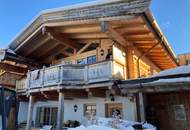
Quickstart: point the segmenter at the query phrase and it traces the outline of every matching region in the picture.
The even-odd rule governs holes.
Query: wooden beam
[[[160,42],[163,38],[163,41],[161,45],[162,45],[162,47],[167,54],[169,55],[172,60],[173,64],[177,65],[176,59],[175,58],[170,50],[170,48],[167,44],[165,38],[161,35],[163,35],[158,28],[153,25],[154,24],[156,23],[153,23],[148,19],[146,15],[142,15],[142,18],[149,29],[153,34],[154,36],[155,34],[155,36]],[[160,31],[160,35],[159,33]]]
[[[60,42],[51,43],[54,45],[50,46],[50,47],[39,54],[38,57],[40,57],[44,55],[53,49],[60,44],[58,43]]]
[[[96,24],[97,25],[91,24],[93,25],[87,25],[75,26],[71,26],[60,28],[61,27],[57,28],[56,29],[56,30],[62,33],[70,34],[74,34],[79,33],[79,34],[84,33],[96,33],[100,32],[100,27]]]
[[[105,39],[109,37],[104,33],[84,33],[82,34],[73,34],[69,36],[73,39]]]
[[[144,23],[143,19],[139,16],[129,15],[131,16],[116,16],[115,18],[113,17],[102,18],[101,21],[106,21],[111,23],[112,25],[117,26],[118,25],[119,26],[123,26],[123,25],[127,26],[125,25],[129,26],[127,25],[138,24],[143,24]]]
[[[48,37],[46,37],[40,42],[28,50],[24,53],[24,56],[28,56],[29,55],[36,50],[41,46],[51,39],[51,38],[47,36]]]
[[[55,48],[51,51],[51,55],[45,55],[40,59],[44,59],[46,57],[45,61],[47,62],[52,58],[59,54],[59,53],[63,52],[70,47],[59,48],[61,47],[57,47]]]
[[[105,24],[106,32],[106,33],[108,36],[109,37],[113,40],[118,42],[120,44],[125,47],[131,45],[131,43],[130,43],[123,37],[114,29],[112,27],[109,23],[103,23]]]
[[[74,53],[71,53],[63,51],[64,52],[60,52],[63,54],[69,57],[74,55]]]
[[[1,99],[0,97],[1,101],[0,99],[1,105],[0,104],[1,114],[1,118],[2,116],[1,121],[1,128],[2,130],[6,130],[7,128],[7,122],[6,109],[6,105],[5,101],[6,103],[4,88],[2,88],[0,92]]]
[[[150,51],[150,53],[155,52],[156,53],[160,53],[164,51],[160,49],[154,49]],[[143,49],[145,50],[142,50],[142,52],[146,52],[147,49]]]
[[[154,56],[161,56],[166,57],[168,55],[164,53],[162,54],[158,53],[154,52],[156,53],[153,52],[147,55]]]
[[[152,58],[149,59],[153,60],[169,60],[169,58],[167,57],[156,57]]]
[[[59,92],[59,97],[58,106],[57,119],[57,130],[62,130],[63,121],[64,119],[63,120],[64,114],[64,94],[61,92]]]
[[[146,34],[151,32],[147,29],[149,28],[144,28],[134,27],[132,28],[120,28],[116,29],[119,33],[123,35],[128,34]]]
[[[135,73],[134,70],[135,72],[134,68],[135,66],[133,56],[134,55],[133,52],[133,47],[127,47],[126,54],[126,60],[127,66],[126,71],[127,69],[127,77],[128,79],[132,79],[136,78],[134,74]]]
[[[133,39],[138,38],[150,38],[154,39],[155,38],[154,35],[153,36],[150,32],[149,34],[134,34],[136,35],[132,34],[130,34],[126,36],[130,39],[132,39],[135,38]]]
[[[158,42],[156,41],[145,41],[147,40],[141,41],[143,40],[139,41],[138,40],[133,42],[135,43],[133,44],[146,44],[150,45],[149,44],[153,45]]]
[[[42,30],[44,30],[44,33],[46,33],[53,39],[61,44],[64,44],[62,45],[67,46],[73,49],[77,49],[77,47],[75,43],[70,39],[69,38],[67,35],[68,34],[63,34],[56,32],[54,29],[46,27]]]
[[[66,47],[58,49],[57,50],[57,51],[50,56],[53,57],[57,55],[62,52],[63,52],[69,48],[70,47]]]
[[[134,41],[150,41],[158,43],[158,40],[155,39],[150,37],[148,38],[142,38],[144,37],[140,38],[136,37],[128,38],[128,36],[124,36],[128,39],[128,41],[136,42]]]
[[[95,43],[100,44],[101,42],[101,40],[99,39],[78,39],[74,41],[76,41],[76,43],[79,43],[86,44],[91,43]],[[104,40],[104,39],[103,38],[103,40]]]
[[[5,71],[14,72],[24,74],[28,71],[24,68],[12,65],[0,62],[0,69],[4,70]]]
[[[31,130],[32,124],[33,108],[34,106],[34,98],[31,94],[29,98],[29,103],[28,112],[27,119],[26,130]]]
[[[89,43],[87,44],[76,53],[79,54],[81,53],[91,45],[93,43]]]
[[[135,30],[142,29],[148,29],[146,25],[144,24],[146,23],[136,23],[138,24],[133,23],[132,25],[132,23],[129,25],[121,25],[117,28],[115,29],[118,31],[125,30],[130,29],[128,30],[133,29],[137,29]],[[112,25],[113,25],[113,24],[112,23]]]
[[[139,118],[139,122],[145,122],[145,109],[144,100],[144,96],[142,92],[139,92],[138,95],[138,99],[139,105],[138,103],[139,113],[140,114],[139,116],[140,120]]]

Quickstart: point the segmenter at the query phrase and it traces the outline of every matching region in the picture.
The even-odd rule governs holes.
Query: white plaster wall
[[[105,117],[105,104],[108,103],[122,103],[123,105],[123,118],[128,120],[135,121],[136,121],[136,104],[135,102],[131,102],[125,97],[115,97],[115,102],[108,101],[107,102],[105,98],[98,98],[92,97],[94,98],[85,99],[81,99],[65,100],[64,115],[64,120],[78,120],[79,122],[83,122],[84,120],[84,114],[83,105],[86,104],[96,104],[96,115],[100,117]],[[37,107],[57,107],[57,101],[48,101],[46,102],[37,102],[34,104],[33,117],[33,121],[35,121],[36,117],[36,111]],[[21,111],[26,111],[21,113],[25,113],[24,115],[20,114],[20,110],[19,113],[19,119],[26,120],[27,116],[27,114],[28,104],[24,103],[21,104],[21,105],[26,108],[21,108],[20,107]],[[76,104],[78,107],[78,108],[77,112],[74,112],[74,108],[72,107]]]
[[[28,102],[20,102],[19,110],[18,117],[18,123],[26,122],[27,120],[28,106]]]
[[[91,103],[96,104],[97,110],[97,114],[96,112],[97,116],[105,117],[103,116],[105,116],[104,112],[105,114],[105,107],[104,103],[105,99],[103,98],[92,98],[90,99],[79,99],[69,100],[65,100],[64,114],[64,118],[65,122],[67,120],[79,120],[77,121],[83,122],[84,118],[83,119],[84,112],[83,105],[86,104]],[[57,107],[57,103],[59,102],[56,101],[49,101],[45,102],[36,102],[34,106],[33,117],[33,122],[36,118],[36,111],[37,107]],[[76,104],[78,107],[78,108],[77,112],[74,112],[74,107],[72,107]]]

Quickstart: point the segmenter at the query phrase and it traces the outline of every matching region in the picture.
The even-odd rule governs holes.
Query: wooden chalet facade
[[[182,54],[178,55],[178,57],[179,65],[182,66],[190,65],[190,53],[185,53],[187,54]]]
[[[18,112],[18,107],[19,105],[15,90],[16,86],[16,80],[18,80],[22,79],[27,71],[26,66],[21,64],[16,64],[15,62],[6,60],[7,61],[1,61],[0,64],[0,104],[0,130],[17,130],[18,126],[17,118]],[[0,53],[3,52],[4,52],[4,50],[0,50]],[[0,55],[2,56],[4,55]]]
[[[21,116],[23,123],[27,114],[27,122],[26,130],[30,130],[32,126],[51,125],[56,124],[57,130],[61,130],[63,126],[63,121],[70,120],[77,120],[82,122],[83,113],[89,110],[84,106],[89,106],[90,112],[95,111],[97,116],[103,116],[110,117],[114,109],[120,110],[121,114],[124,119],[144,121],[143,108],[143,98],[142,93],[127,94],[123,94],[118,84],[120,80],[127,80],[148,77],[162,70],[173,68],[177,66],[176,58],[166,39],[160,30],[149,10],[150,0],[131,0],[127,1],[119,0],[106,0],[71,6],[63,8],[44,11],[29,24],[11,43],[8,48],[15,53],[4,52],[1,58],[3,61],[10,60],[25,64],[28,70],[25,77],[17,81],[16,88],[18,96],[22,102],[20,110],[23,112]],[[40,111],[46,118],[40,117]],[[78,109],[77,111],[72,110],[74,106]],[[49,107],[44,109],[43,105]],[[50,118],[47,114],[51,115],[51,120]],[[25,117],[22,116],[24,113]]]
[[[190,93],[190,66],[181,66],[173,69],[166,70],[159,73],[151,77],[147,78],[122,81],[118,84],[120,84],[120,89],[122,89],[123,93],[127,92],[128,93],[132,93],[143,92],[144,100],[145,104],[144,109],[145,107],[145,112],[146,120],[156,126],[158,130],[188,130],[190,129],[189,120],[190,115],[189,111],[190,107],[190,103],[189,99]]]

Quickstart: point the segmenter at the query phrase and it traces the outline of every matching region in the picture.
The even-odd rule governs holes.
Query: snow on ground
[[[189,74],[190,72],[190,66],[182,66],[178,67],[175,68],[171,69],[170,69],[163,71],[162,71],[159,73],[154,75],[153,77],[157,77],[166,76],[174,75],[185,74]]]
[[[130,121],[123,120],[112,118],[105,118],[95,117],[94,119],[90,120],[87,121],[86,124],[79,126],[81,127],[74,128],[70,128],[67,130],[136,130],[133,127],[133,125],[143,125],[141,126],[145,129],[152,130],[156,130],[156,129],[153,125],[146,123],[142,123]]]

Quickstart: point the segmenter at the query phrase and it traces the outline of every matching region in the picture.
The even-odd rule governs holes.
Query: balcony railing
[[[59,65],[50,67],[28,72],[27,77],[28,78],[18,81],[17,82],[17,90],[27,88],[27,89],[31,89],[45,87],[59,85],[73,85],[86,84],[93,83],[115,79],[113,73],[113,61],[107,61],[103,62],[97,63],[90,65]]]

